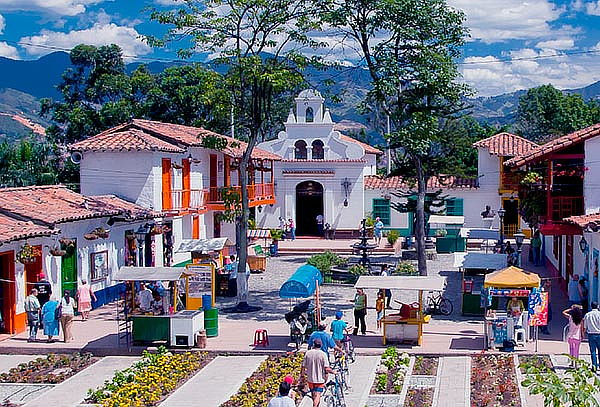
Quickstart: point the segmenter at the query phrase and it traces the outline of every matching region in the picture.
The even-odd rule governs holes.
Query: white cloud
[[[554,30],[549,23],[558,19],[564,10],[548,0],[506,0],[502,1],[492,0],[450,0],[449,4],[454,7],[463,10],[467,17],[466,25],[470,28],[472,38],[488,43],[500,42],[513,39],[539,39],[548,37],[558,32],[565,34],[571,31],[571,27],[561,27]]]
[[[32,11],[41,12],[58,15],[73,16],[86,12],[86,6],[99,3],[106,0],[0,0],[0,10],[7,11]]]
[[[13,59],[20,59],[19,56],[18,52],[16,48],[10,45],[9,45],[5,42],[0,42],[0,56]]]
[[[600,16],[600,0],[596,0],[585,4],[585,8],[587,13],[591,15]]]
[[[465,59],[466,64],[461,66],[464,80],[478,90],[480,96],[489,96],[533,87],[550,83],[557,87],[562,89],[583,87],[600,79],[600,62],[595,54],[567,55],[556,50],[546,49],[539,51],[532,49],[522,49],[512,52],[508,56],[513,60],[505,61],[493,56],[477,57],[470,57]],[[596,47],[600,47],[600,42]]]
[[[562,50],[566,50],[574,48],[574,40],[570,38],[565,38],[561,39],[551,40],[539,42],[536,45],[537,48],[546,49]]]
[[[20,42],[32,45],[23,45],[29,55],[36,56],[44,55],[52,52],[54,50],[35,46],[38,45],[70,49],[79,44],[86,44],[99,46],[109,44],[117,44],[122,48],[125,55],[134,56],[149,54],[152,50],[151,47],[146,44],[141,40],[140,35],[133,27],[126,27],[117,25],[113,23],[97,23],[92,27],[87,29],[71,31],[67,33],[43,30],[38,35],[21,38]]]

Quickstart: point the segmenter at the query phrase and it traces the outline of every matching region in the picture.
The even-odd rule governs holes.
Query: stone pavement
[[[237,392],[246,379],[259,367],[260,363],[267,358],[263,356],[233,356],[229,357],[219,356],[212,361],[193,377],[166,399],[160,406],[163,407],[174,407],[219,406],[226,401]]]
[[[461,407],[470,407],[470,384],[471,368],[470,357],[461,356],[455,357],[441,357],[439,360],[439,388],[435,395],[433,403],[433,407],[442,407],[446,406]]]
[[[26,363],[39,357],[45,357],[40,355],[0,355],[0,373],[8,372],[12,368],[22,363]]]
[[[105,357],[94,364],[63,382],[39,397],[26,403],[23,407],[45,407],[49,406],[64,407],[71,407],[79,405],[87,395],[89,389],[95,389],[104,384],[105,380],[112,378],[115,372],[126,368],[132,365],[139,358],[118,356],[120,357]]]
[[[355,362],[349,365],[349,384],[350,388],[345,397],[347,407],[363,407],[366,405],[371,386],[374,380],[376,370],[380,357],[376,356],[357,356]]]

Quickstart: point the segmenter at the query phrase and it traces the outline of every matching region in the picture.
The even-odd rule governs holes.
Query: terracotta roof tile
[[[556,152],[568,147],[574,144],[582,142],[590,138],[600,135],[600,123],[594,125],[560,137],[538,147],[519,157],[514,158],[505,162],[505,165],[513,167],[518,167],[534,161],[548,154]]]
[[[364,181],[365,189],[414,189],[415,187],[414,180],[399,176],[383,177],[374,175],[372,176],[365,176]],[[471,189],[478,188],[478,183],[476,178],[463,178],[452,176],[441,175],[436,177],[431,177],[428,181],[427,188],[431,190],[440,189]]]
[[[126,128],[113,132],[105,132],[98,135],[73,144],[69,147],[73,150],[85,152],[86,151],[158,151],[184,153],[186,150],[171,143],[164,141],[136,128]]]
[[[588,228],[594,231],[600,230],[600,213],[590,214],[584,215],[574,216],[563,219],[568,223],[574,224],[582,228]]]
[[[367,161],[368,160],[360,159],[283,159],[280,161],[285,162],[295,162],[318,163],[341,163],[345,162],[350,163],[366,163]]]
[[[53,226],[59,223],[77,220],[111,216],[126,215],[133,212],[133,206],[115,197],[87,197],[72,191],[61,185],[37,186],[0,189],[0,213],[24,220],[30,220],[36,223]],[[152,217],[146,209],[136,206],[135,214],[147,213],[143,217]]]
[[[368,144],[362,142],[351,137],[341,134],[340,139],[348,142],[352,142],[359,145],[365,150],[366,154],[371,154],[380,155],[384,154],[382,153],[384,152]]]
[[[5,243],[16,240],[45,236],[50,236],[59,232],[59,229],[52,229],[46,226],[37,225],[30,221],[22,221],[9,216],[0,214],[0,242]]]
[[[476,147],[488,149],[490,154],[501,156],[507,156],[511,157],[518,156],[525,154],[533,149],[539,147],[536,143],[519,136],[507,132],[503,132],[476,142],[472,145]]]

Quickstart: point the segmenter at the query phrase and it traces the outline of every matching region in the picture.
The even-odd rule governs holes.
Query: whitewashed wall
[[[588,214],[600,212],[600,137],[595,137],[585,141],[585,162],[584,166],[589,169],[584,176],[584,197],[585,213]]]

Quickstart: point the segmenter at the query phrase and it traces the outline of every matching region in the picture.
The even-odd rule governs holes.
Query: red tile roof
[[[384,152],[368,144],[362,142],[351,137],[341,134],[340,139],[347,142],[352,142],[359,145],[365,150],[366,154],[371,154],[380,155],[384,154],[382,153]]]
[[[154,151],[185,152],[185,147],[201,147],[203,136],[217,136],[227,140],[229,146],[222,151],[226,154],[236,158],[241,157],[246,149],[247,143],[200,128],[140,119],[135,119],[130,123],[122,124],[87,139],[70,145],[69,150],[74,151]],[[256,159],[281,160],[280,156],[255,147],[252,157]]]
[[[37,225],[30,221],[23,221],[4,215],[0,215],[0,242],[5,243],[16,240],[45,236],[52,236],[50,235],[60,232],[56,229],[52,229],[46,226]]]
[[[561,150],[573,145],[594,137],[600,135],[600,123],[594,125],[577,131],[558,138],[538,147],[519,157],[514,158],[505,162],[505,165],[513,167],[518,167],[534,161],[544,156]]]
[[[350,163],[366,163],[367,161],[368,160],[360,159],[283,159],[280,161],[285,162],[294,162],[317,163],[345,163],[343,162]]]
[[[365,176],[364,181],[365,189],[415,189],[415,181],[401,176],[383,177],[374,175],[372,176]],[[476,178],[464,178],[452,176],[440,175],[441,176],[431,177],[428,181],[427,188],[431,190],[440,189],[471,189],[478,188],[478,183]]]
[[[512,157],[519,156],[525,154],[533,149],[539,147],[536,143],[519,136],[507,132],[503,132],[476,142],[472,145],[476,147],[488,149],[490,154],[507,157],[505,156]]]
[[[87,197],[72,191],[61,185],[37,186],[0,189],[0,213],[19,219],[32,221],[44,225],[53,226],[59,223],[77,220],[111,216],[123,216],[136,219],[141,219],[153,217],[153,213],[146,209],[111,196],[93,197]]]
[[[582,215],[569,217],[564,219],[567,223],[574,224],[582,228],[589,228],[597,232],[600,228],[600,213],[593,213],[595,214]]]

